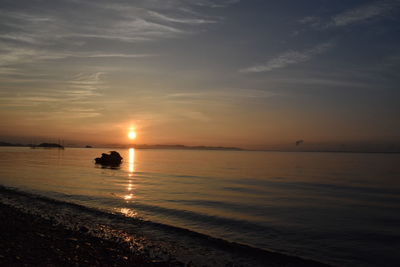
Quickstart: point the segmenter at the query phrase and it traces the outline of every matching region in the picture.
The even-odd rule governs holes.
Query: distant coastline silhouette
[[[56,143],[42,143],[38,145],[32,145],[31,148],[53,148],[64,149],[64,146],[61,145]]]

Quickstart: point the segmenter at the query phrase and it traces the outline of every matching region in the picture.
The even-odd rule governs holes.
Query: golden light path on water
[[[129,148],[129,157],[128,166],[129,176],[132,176],[134,171],[135,156],[135,152],[134,148]]]
[[[124,201],[128,202],[134,198],[134,193],[133,191],[135,188],[133,184],[133,180],[134,176],[133,176],[135,169],[135,149],[133,148],[129,148],[128,167],[128,182],[127,189],[128,193],[124,196]],[[137,213],[132,211],[131,209],[125,208],[121,208],[119,211],[127,216],[133,217],[133,216],[137,215]]]

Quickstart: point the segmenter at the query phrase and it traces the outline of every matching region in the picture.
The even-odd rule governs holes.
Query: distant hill
[[[13,146],[22,147],[31,146],[31,144],[27,144],[13,143],[4,142],[0,142],[0,146]]]
[[[142,145],[137,144],[139,145],[133,145],[134,148],[141,149],[175,149],[194,150],[224,150],[235,151],[239,151],[243,150],[243,149],[235,147],[228,147],[216,146],[218,147],[210,146],[195,146],[175,145],[162,145],[158,144],[154,145],[140,144]]]
[[[8,142],[0,142],[0,146],[18,147],[23,147],[40,148],[59,148],[64,149],[64,146],[61,145],[56,143],[42,143],[38,145],[30,144],[11,143]]]
[[[63,149],[65,148],[61,145],[56,143],[42,143],[36,146],[32,146],[32,148],[37,148],[35,147],[44,148],[59,148]]]

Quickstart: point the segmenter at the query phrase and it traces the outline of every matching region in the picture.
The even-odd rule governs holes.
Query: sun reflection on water
[[[129,200],[133,199],[134,195],[133,197],[133,194],[127,194],[129,195],[125,195],[124,198],[125,200]]]
[[[121,208],[119,211],[123,214],[128,217],[135,217],[137,216],[137,212],[134,211],[130,209],[126,208]]]
[[[134,166],[135,156],[135,152],[134,148],[129,148],[129,153],[128,166],[128,170],[130,175],[128,176],[131,176],[134,171]]]
[[[127,188],[128,194],[123,197],[126,201],[132,200],[134,197],[134,195],[132,191],[134,188],[132,181],[134,171],[135,157],[135,152],[134,148],[129,148],[128,168],[128,184]]]

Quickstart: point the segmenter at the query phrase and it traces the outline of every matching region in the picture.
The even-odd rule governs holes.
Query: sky
[[[396,142],[400,140],[400,0],[361,1],[301,0],[297,1],[281,0],[114,0],[1,0],[0,6],[0,140],[13,141],[46,140],[54,138],[77,142],[110,144],[127,143],[127,130],[132,126],[138,135],[135,142],[143,144],[166,144],[211,145],[261,147],[270,145],[291,144],[300,139],[308,143],[379,142]]]

